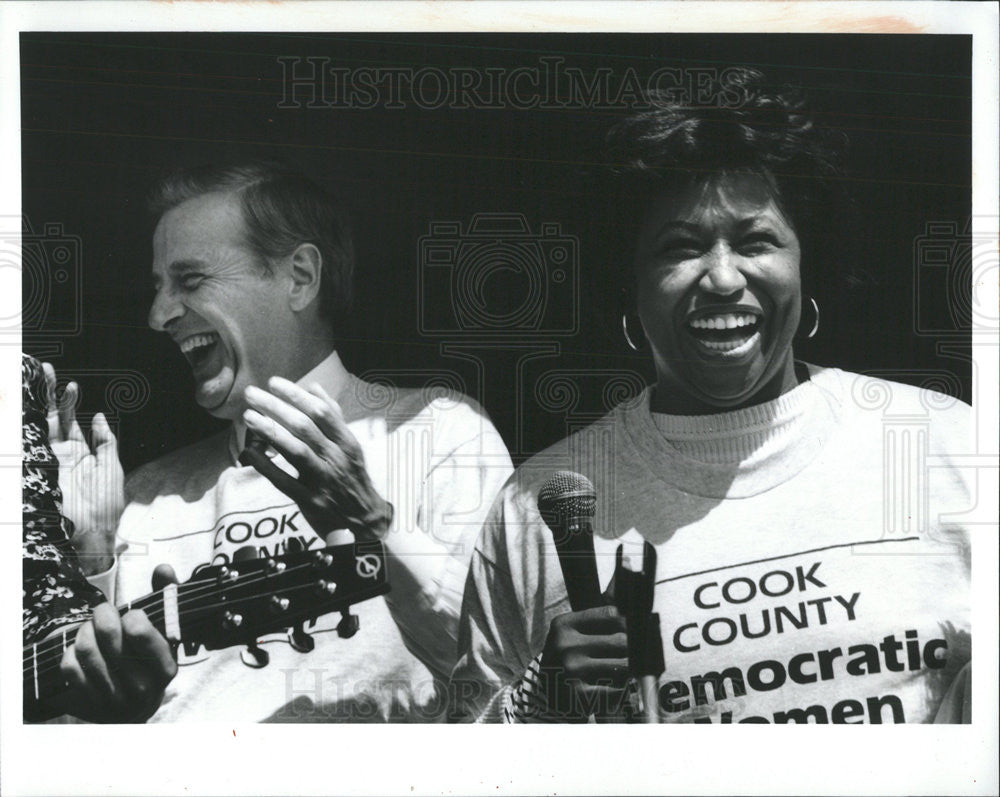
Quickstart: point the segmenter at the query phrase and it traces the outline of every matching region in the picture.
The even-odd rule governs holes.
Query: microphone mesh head
[[[571,518],[593,518],[596,511],[596,491],[589,479],[578,473],[570,471],[560,471],[553,474],[540,489],[538,496],[538,508],[545,522],[552,528],[554,523],[564,523]]]

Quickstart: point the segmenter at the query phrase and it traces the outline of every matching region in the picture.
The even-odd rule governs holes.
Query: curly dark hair
[[[842,204],[839,160],[846,141],[844,136],[816,125],[803,92],[795,87],[769,85],[762,71],[738,66],[719,73],[713,95],[727,101],[710,107],[682,105],[664,94],[650,93],[646,99],[653,108],[631,116],[618,123],[607,135],[608,166],[617,183],[614,202],[627,217],[631,242],[644,209],[656,194],[686,187],[728,174],[754,174],[765,180],[779,208],[795,228],[802,247],[804,268],[815,262],[815,253],[828,237],[828,224]]]

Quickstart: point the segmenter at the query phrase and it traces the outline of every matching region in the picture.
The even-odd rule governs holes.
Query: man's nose
[[[172,291],[165,287],[156,292],[148,316],[148,324],[154,331],[165,332],[169,324],[183,315],[184,311],[183,304],[179,301]]]
[[[747,280],[741,269],[742,259],[738,254],[734,254],[730,248],[723,244],[718,244],[708,253],[705,271],[700,282],[702,289],[708,292],[724,296],[728,296],[743,290],[747,284]]]

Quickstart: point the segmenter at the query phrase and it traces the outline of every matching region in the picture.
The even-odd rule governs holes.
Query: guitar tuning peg
[[[290,600],[286,597],[280,597],[274,594],[269,601],[269,608],[272,613],[279,614],[287,610],[290,605]]]
[[[239,579],[240,575],[238,570],[232,570],[226,566],[222,566],[219,570],[217,577],[218,582],[221,584],[237,581]]]
[[[301,622],[288,631],[288,637],[289,643],[294,650],[301,653],[310,653],[315,647],[315,639],[305,631]]]
[[[249,667],[257,669],[262,668],[267,666],[269,662],[269,654],[255,643],[246,647],[240,654],[242,662]]]
[[[342,618],[337,627],[338,636],[345,639],[353,637],[359,629],[359,618],[351,613],[348,607],[342,611]]]
[[[242,615],[228,611],[225,611],[223,615],[223,628],[227,631],[231,631],[237,629],[242,625],[243,619]]]

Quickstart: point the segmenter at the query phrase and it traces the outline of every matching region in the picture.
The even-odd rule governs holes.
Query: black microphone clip
[[[655,680],[664,672],[665,666],[659,616],[653,609],[657,557],[655,549],[648,541],[644,541],[642,568],[637,571],[623,564],[623,546],[619,545],[616,554],[616,564],[614,580],[615,604],[626,620],[629,666],[632,675],[640,681],[647,722],[658,722],[656,699]]]

